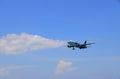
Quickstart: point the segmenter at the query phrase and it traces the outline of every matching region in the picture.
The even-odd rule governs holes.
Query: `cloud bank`
[[[0,67],[0,77],[6,76],[8,74],[8,70],[6,68],[2,67]]]
[[[74,71],[75,70],[77,69],[74,67],[72,67],[73,62],[72,64],[72,62],[68,62],[61,60],[60,60],[57,66],[55,73],[55,77],[59,77],[60,76]]]
[[[65,41],[56,40],[45,38],[41,36],[35,35],[31,35],[26,33],[22,33],[18,35],[16,34],[9,34],[0,38],[0,53],[9,54],[20,54],[24,52],[35,50],[38,50],[50,48],[55,48],[65,45]]]
[[[7,66],[0,66],[0,77],[4,77],[9,75],[11,71],[15,70],[20,69],[32,68],[32,66],[22,66],[14,65],[11,65]]]

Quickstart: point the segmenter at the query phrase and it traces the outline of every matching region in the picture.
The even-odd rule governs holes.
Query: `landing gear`
[[[75,47],[67,45],[68,48],[72,48],[72,50],[75,50]]]
[[[73,49],[74,50],[75,50],[74,46]]]

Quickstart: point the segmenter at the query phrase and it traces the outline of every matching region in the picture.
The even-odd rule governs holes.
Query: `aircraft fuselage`
[[[87,45],[95,44],[93,43],[87,43],[87,41],[86,41],[82,44],[76,43],[78,42],[68,41],[70,42],[66,42],[68,43],[67,47],[69,48],[73,48],[73,50],[76,48],[83,49],[87,48]]]

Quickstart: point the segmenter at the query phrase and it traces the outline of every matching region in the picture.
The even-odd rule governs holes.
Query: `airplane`
[[[68,43],[67,47],[69,48],[73,48],[71,49],[75,50],[75,48],[84,49],[88,47],[91,47],[87,45],[96,44],[94,43],[87,43],[86,39],[85,42],[82,44],[72,41],[68,41],[67,43]]]

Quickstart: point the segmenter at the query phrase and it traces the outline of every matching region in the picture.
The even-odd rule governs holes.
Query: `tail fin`
[[[84,44],[86,45],[87,41],[85,40]]]

